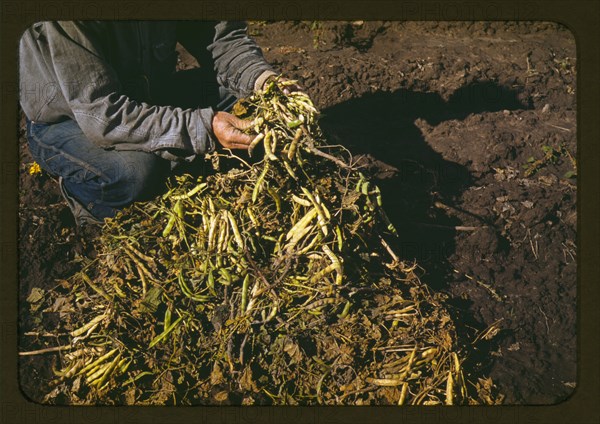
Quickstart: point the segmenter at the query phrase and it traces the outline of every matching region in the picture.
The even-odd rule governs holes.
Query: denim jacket
[[[141,150],[154,152],[168,159],[175,159],[171,152],[178,151],[189,159],[213,150],[215,145],[211,122],[214,112],[212,108],[183,109],[178,107],[149,105],[140,93],[132,92],[126,82],[132,77],[141,75],[151,81],[174,71],[176,62],[176,43],[180,42],[200,63],[213,65],[218,83],[240,97],[249,95],[274,73],[263,57],[260,48],[248,37],[246,24],[240,22],[104,21],[48,21],[35,24],[24,33],[20,41],[20,101],[23,111],[30,120],[52,123],[67,119],[74,119],[88,138],[101,147],[128,150]]]

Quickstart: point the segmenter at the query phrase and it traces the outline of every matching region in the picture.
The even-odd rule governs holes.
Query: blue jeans
[[[138,151],[126,151],[106,150],[89,141],[75,121],[68,120],[52,124],[27,122],[27,135],[30,152],[37,163],[45,170],[53,175],[63,177],[64,185],[67,192],[82,203],[85,208],[97,218],[101,219],[114,216],[117,211],[135,201],[144,200],[156,194],[158,188],[163,186],[170,170],[170,162],[150,153]]]
[[[62,177],[66,191],[81,203],[91,214],[100,219],[114,216],[117,211],[136,201],[148,200],[165,188],[165,182],[171,171],[172,163],[152,153],[137,151],[117,151],[100,147],[89,140],[74,120],[67,120],[56,123],[47,123],[31,122],[27,120],[27,137],[30,152],[36,162],[46,171],[53,175]],[[164,95],[157,98],[157,103],[168,104],[175,106],[193,107],[192,101],[196,107],[212,106],[217,110],[230,110],[236,99],[231,93],[215,84],[215,88],[209,93],[205,90],[194,94],[194,88],[204,88],[208,85],[193,82],[198,78],[206,78],[199,72],[184,71],[163,86]],[[181,96],[177,97],[172,94],[180,92]],[[185,85],[190,88],[184,91]]]

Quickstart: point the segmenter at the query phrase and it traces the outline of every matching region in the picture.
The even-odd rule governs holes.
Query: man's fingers
[[[290,84],[288,83],[292,81],[288,78],[282,77],[277,81],[279,82],[278,86],[280,87],[284,94],[288,95],[293,92],[296,91],[304,91],[302,87],[298,84],[295,82]],[[270,80],[271,79],[267,79],[264,84],[263,88],[266,87]]]
[[[254,138],[253,136],[244,133],[237,129],[232,128],[227,139],[227,145],[224,147],[239,148],[247,148]]]
[[[252,127],[252,122],[253,121],[240,119],[234,116],[232,116],[232,122],[231,122],[233,126],[241,130],[245,130],[251,127]]]
[[[230,142],[227,146],[223,146],[230,149],[248,150],[249,145],[248,143],[244,143]]]
[[[223,147],[233,149],[247,149],[255,136],[242,132],[252,126],[252,122],[247,120],[243,120],[225,112],[217,112],[213,118],[213,131],[218,141]]]
[[[255,138],[247,134],[240,133],[234,140],[232,140],[234,143],[248,146],[253,140]]]
[[[282,92],[283,90],[284,94],[288,95],[293,92],[304,92],[304,91],[302,87],[296,84],[288,86],[284,86]]]
[[[226,143],[226,146],[224,143],[223,147],[231,149],[238,149],[247,150],[249,146],[249,143],[234,141],[230,141]]]

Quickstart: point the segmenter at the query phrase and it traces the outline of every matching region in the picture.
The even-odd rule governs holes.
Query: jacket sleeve
[[[261,50],[257,45],[247,34],[247,25],[243,22],[222,21],[216,24],[214,38],[208,49],[212,54],[218,82],[223,86],[234,92],[239,97],[245,97],[251,94],[255,90],[260,88],[267,77],[275,74],[274,70],[265,60]]]
[[[211,134],[211,125],[214,112],[211,108],[195,109],[187,109],[165,106],[155,106],[136,101],[124,95],[121,84],[115,71],[106,60],[103,50],[108,48],[101,43],[102,31],[97,29],[98,22],[45,22],[47,42],[53,69],[61,91],[77,122],[86,136],[92,141],[103,147],[115,146],[115,148],[170,152],[174,151],[183,156],[203,154],[214,149],[214,140]]]

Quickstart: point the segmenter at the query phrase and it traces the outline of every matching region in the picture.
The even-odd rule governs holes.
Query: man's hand
[[[293,83],[288,85],[284,85],[282,88],[283,93],[287,95],[288,95],[292,92],[300,91],[302,92],[304,91],[302,87],[297,83]],[[280,82],[288,82],[292,80],[290,80],[286,78],[281,78]]]
[[[284,94],[288,95],[292,92],[299,91],[304,91],[302,87],[296,83],[289,84],[290,79],[284,77],[280,77],[279,80],[279,85],[282,90]],[[267,84],[271,81],[273,77],[271,77],[264,82],[263,89],[267,86]],[[285,83],[283,84],[280,83]]]
[[[252,125],[250,121],[240,119],[233,115],[226,112],[219,111],[215,113],[212,122],[212,128],[214,134],[222,146],[229,149],[247,149],[254,137],[252,135],[246,134],[243,131]]]

